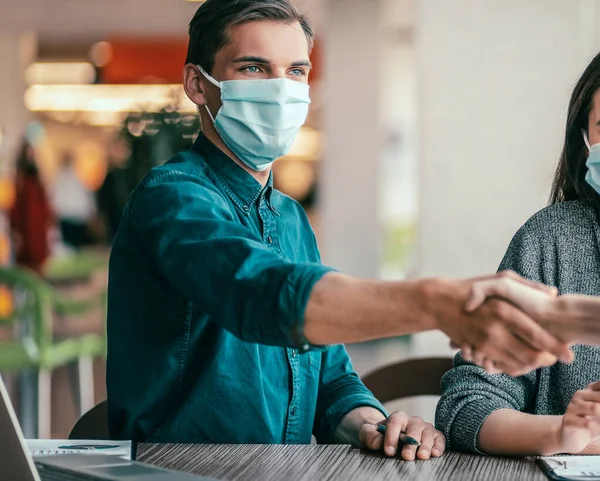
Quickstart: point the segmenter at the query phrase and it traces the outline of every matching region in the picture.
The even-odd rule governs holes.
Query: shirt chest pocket
[[[301,356],[301,366],[302,370],[306,372],[306,374],[313,376],[319,377],[321,368],[321,360],[322,356],[321,352],[317,351],[309,351]]]

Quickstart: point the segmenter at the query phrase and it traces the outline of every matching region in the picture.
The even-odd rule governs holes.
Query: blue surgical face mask
[[[205,104],[216,131],[227,146],[246,166],[257,171],[264,171],[277,159],[287,154],[291,148],[299,130],[306,120],[310,101],[308,84],[284,78],[248,80],[232,80],[219,82],[198,66],[200,73],[221,90],[221,99],[222,105],[215,118]]]
[[[583,132],[584,141],[589,151],[589,155],[586,164],[588,170],[585,179],[588,184],[600,195],[600,143],[590,145],[586,132]]]

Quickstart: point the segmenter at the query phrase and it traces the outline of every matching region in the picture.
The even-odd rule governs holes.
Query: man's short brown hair
[[[314,33],[306,17],[288,0],[207,0],[198,9],[189,26],[189,43],[186,63],[191,63],[199,65],[206,71],[210,73],[214,65],[215,54],[228,43],[227,32],[229,27],[253,21],[275,21],[289,23],[299,22],[307,38],[310,53],[314,40]]]

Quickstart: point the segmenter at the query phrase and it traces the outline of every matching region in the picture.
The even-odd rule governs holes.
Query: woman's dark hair
[[[582,131],[587,131],[589,115],[593,107],[595,93],[600,89],[600,53],[590,63],[577,83],[573,92],[569,103],[564,145],[554,178],[550,200],[551,204],[581,199],[593,206],[600,214],[600,196],[585,180],[586,172],[587,148],[584,142]]]
[[[275,21],[289,23],[299,22],[307,38],[310,52],[314,42],[314,33],[306,17],[297,10],[290,0],[206,0],[198,9],[189,26],[189,42],[186,63],[192,63],[201,66],[206,72],[211,73],[216,53],[228,43],[227,32],[229,27],[253,21]]]
[[[26,175],[33,176],[38,176],[38,169],[36,161],[33,152],[32,148],[27,141],[23,141],[16,162],[16,167],[17,171]]]

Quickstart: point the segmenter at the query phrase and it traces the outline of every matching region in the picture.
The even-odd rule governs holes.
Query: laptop
[[[15,481],[163,481],[211,481],[210,478],[169,470],[138,462],[126,460],[117,456],[78,454],[72,454],[32,457],[28,449],[4,384],[0,376],[0,479]]]

